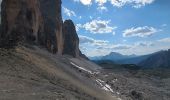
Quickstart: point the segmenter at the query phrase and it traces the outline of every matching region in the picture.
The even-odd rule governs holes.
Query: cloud
[[[166,38],[164,38],[157,41],[160,42],[170,43],[170,37]]]
[[[80,35],[79,36],[81,46],[83,44],[88,44],[94,46],[103,46],[108,44],[106,43],[110,43],[108,41],[104,40],[96,40],[92,38],[86,36]]]
[[[154,43],[150,42],[138,42],[134,45],[139,46],[145,47],[154,46]]]
[[[105,46],[101,46],[96,49],[105,50],[112,50],[110,51],[117,50],[123,50],[132,48],[132,46],[124,44],[119,44],[113,45],[109,44]]]
[[[99,6],[101,6],[107,2],[107,0],[95,0],[96,4],[97,2]]]
[[[109,0],[113,6],[117,7],[121,7],[127,5],[132,5],[132,7],[137,8],[139,8],[148,4],[150,4],[154,2],[156,0]]]
[[[107,7],[103,6],[99,6],[98,8],[97,6],[97,10],[101,12],[106,11],[108,11]]]
[[[93,20],[90,22],[88,22],[83,25],[79,24],[78,23],[78,28],[82,28],[86,30],[86,31],[90,31],[92,33],[97,34],[112,33],[113,33],[114,29],[116,29],[115,25],[114,27],[113,27],[109,25],[110,23],[110,21],[102,20]]]
[[[114,48],[112,49],[119,50],[130,49],[132,47],[128,45],[116,45],[112,47]]]
[[[84,5],[91,5],[92,4],[92,0],[74,0],[74,2],[79,2],[83,4]]]
[[[95,2],[93,3],[97,3],[99,7],[100,6],[103,6],[105,3],[110,2],[113,6],[121,8],[120,7],[127,5],[130,5],[135,8],[139,8],[146,5],[153,3],[155,0],[94,0]],[[83,4],[84,5],[91,5],[93,2],[92,3],[93,0],[74,0],[75,2],[79,2]]]
[[[70,17],[72,16],[76,16],[75,12],[71,10],[67,9],[69,8],[63,7],[62,6],[63,10],[64,14],[65,14]]]
[[[146,37],[150,36],[159,31],[159,30],[156,29],[152,27],[144,26],[145,27],[140,27],[127,29],[123,31],[123,37],[135,37],[133,36],[142,37]]]
[[[161,27],[166,27],[168,25],[166,24],[162,24]]]

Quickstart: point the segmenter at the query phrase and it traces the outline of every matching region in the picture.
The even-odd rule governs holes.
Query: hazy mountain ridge
[[[138,65],[143,67],[146,68],[160,68],[158,67],[163,68],[170,68],[170,48],[169,50],[163,51],[158,52],[152,55],[146,59],[142,61],[139,63],[138,64]]]
[[[111,52],[110,54],[104,56],[100,56],[90,57],[91,60],[109,60],[116,61],[120,60],[125,59],[136,57],[137,56],[133,54],[131,55],[123,55],[119,53],[115,52]]]
[[[124,55],[117,53],[110,53],[110,54],[105,56],[97,57],[92,58],[92,61],[97,62],[106,62],[104,61],[109,62],[107,61],[114,62],[116,64],[137,64],[135,65],[145,68],[162,67],[160,66],[165,67],[170,67],[169,62],[170,62],[170,58],[169,53],[170,50],[163,50],[161,51],[160,51],[146,55],[137,56],[135,55]]]

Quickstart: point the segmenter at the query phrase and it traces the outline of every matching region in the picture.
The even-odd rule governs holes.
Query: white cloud
[[[95,0],[96,4],[97,2],[99,6],[100,4],[100,6],[106,3],[108,1],[106,0]]]
[[[162,24],[161,27],[166,27],[168,25],[166,24]]]
[[[130,5],[135,8],[139,8],[148,4],[150,4],[154,2],[156,0],[94,0],[95,2],[93,3],[97,3],[99,7],[100,6],[103,6],[105,3],[110,2],[113,6],[117,7],[121,7],[126,5]],[[84,5],[91,5],[93,2],[92,3],[93,0],[73,0],[76,2],[80,2]]]
[[[85,23],[87,24],[81,25],[79,24],[78,28],[82,28],[86,30],[91,32],[92,33],[97,34],[112,33],[113,33],[114,29],[116,29],[115,25],[114,27],[113,27],[109,25],[110,23],[110,21],[102,20],[93,20],[90,22]]]
[[[113,32],[112,34],[115,35],[117,33]]]
[[[93,17],[92,16],[89,17],[92,21]]]
[[[118,50],[130,49],[132,47],[128,45],[119,45],[121,44],[113,46],[113,49]]]
[[[106,43],[110,43],[108,41],[104,40],[96,40],[92,38],[86,36],[80,35],[79,36],[81,46],[83,44],[87,44],[95,46],[103,46],[108,44]]]
[[[170,43],[170,37],[166,38],[164,38],[157,41],[160,42]]]
[[[91,5],[92,4],[92,0],[74,0],[74,2],[79,2],[83,4],[84,5]]]
[[[139,42],[135,43],[136,46],[140,46],[145,47],[154,46],[154,43],[150,42]]]
[[[141,37],[146,37],[150,36],[159,31],[159,30],[156,29],[152,27],[144,26],[145,27],[140,27],[127,29],[123,31],[123,37],[132,37],[136,36]]]
[[[63,10],[64,14],[65,14],[70,17],[72,16],[76,16],[75,12],[71,10],[67,9],[69,8],[63,7]]]
[[[82,19],[82,16],[79,16],[79,19]]]
[[[96,9],[101,12],[106,11],[108,11],[107,7],[103,6],[100,6]]]
[[[113,6],[120,7],[124,6],[125,5],[131,5],[136,8],[139,8],[146,5],[146,4],[150,4],[154,2],[156,0],[109,0]]]
[[[110,51],[119,50],[123,50],[132,48],[132,46],[131,45],[123,44],[119,44],[113,45],[109,44],[105,46],[101,46],[96,49],[100,49],[103,50],[101,49],[106,50],[112,50]]]

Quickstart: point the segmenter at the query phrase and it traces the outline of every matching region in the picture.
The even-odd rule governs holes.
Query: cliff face
[[[13,46],[17,45],[18,42],[23,41],[31,42],[32,41],[37,41],[38,30],[40,29],[41,23],[41,17],[40,12],[38,8],[39,8],[39,4],[38,0],[4,0],[2,1],[1,10],[1,24],[2,22],[1,27],[1,46]]]
[[[70,20],[66,20],[63,25],[61,11],[61,0],[2,0],[1,9],[1,14],[2,16],[1,21],[2,25],[1,23],[0,43],[0,47],[13,47],[17,45],[19,43],[30,43],[39,44],[47,48],[50,52],[59,54],[59,55],[63,54],[67,54],[71,55],[75,57],[79,57],[79,55],[82,55],[79,49],[79,39],[75,29],[75,27],[72,21]]]
[[[64,41],[64,45],[63,54],[67,54],[72,55],[75,57],[79,57],[79,39],[75,28],[74,23],[70,20],[66,20],[63,25],[63,29]]]
[[[63,43],[62,28],[62,23],[61,6],[61,0],[39,0],[40,2],[40,11],[41,11],[44,23],[44,31],[43,33],[45,34],[40,34],[40,38],[39,39],[40,43],[47,46],[48,50],[52,51],[54,53],[58,52],[58,54],[62,54],[63,47]]]

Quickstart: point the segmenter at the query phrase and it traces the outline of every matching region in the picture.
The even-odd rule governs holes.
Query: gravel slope
[[[58,56],[48,53],[45,49],[41,48],[35,46],[33,47],[18,47],[15,49],[6,50],[8,49],[0,49],[0,100],[117,100],[116,97],[111,94],[111,92],[107,92],[101,89],[95,80],[95,75],[98,71],[98,66],[92,63],[81,58],[76,59],[68,56]]]

